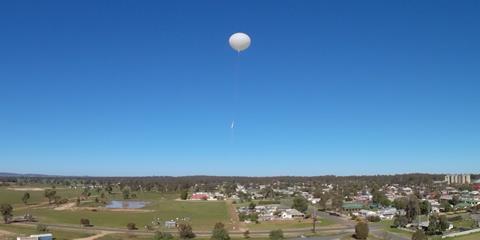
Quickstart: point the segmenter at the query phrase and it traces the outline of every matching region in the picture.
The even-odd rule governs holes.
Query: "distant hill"
[[[4,172],[0,172],[0,177],[47,177],[51,175],[39,174],[28,174],[30,173],[25,174],[13,173]]]

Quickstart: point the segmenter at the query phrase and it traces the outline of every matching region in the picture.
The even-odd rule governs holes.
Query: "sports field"
[[[20,216],[28,212],[32,214],[39,222],[49,224],[71,224],[80,225],[80,218],[88,218],[93,226],[126,228],[127,223],[135,223],[138,228],[142,228],[146,225],[151,225],[153,220],[158,219],[162,221],[187,218],[194,230],[204,230],[211,229],[216,222],[223,222],[229,226],[229,218],[225,201],[180,201],[175,198],[179,195],[174,194],[148,193],[137,192],[135,200],[148,202],[145,208],[137,211],[126,209],[109,210],[104,208],[98,208],[95,212],[91,209],[81,209],[76,208],[61,210],[55,210],[53,206],[46,205],[47,199],[43,197],[44,191],[29,191],[31,198],[28,205],[23,204],[21,199],[25,191],[14,190],[6,188],[0,188],[0,195],[3,202],[12,204],[14,207],[14,216]],[[71,203],[82,192],[78,190],[64,189],[57,189],[58,195],[71,199]],[[109,200],[122,200],[122,194],[107,195]],[[90,201],[96,196],[92,194]],[[41,203],[45,204],[41,206],[35,206]]]

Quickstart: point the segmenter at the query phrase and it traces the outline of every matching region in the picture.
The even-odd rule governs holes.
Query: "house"
[[[473,188],[478,191],[480,191],[480,179],[477,179],[473,181]]]
[[[357,212],[363,209],[364,205],[359,203],[351,202],[344,202],[342,205],[342,210],[346,212]]]
[[[385,219],[389,220],[393,219],[396,214],[397,214],[397,209],[392,207],[393,208],[387,208],[381,209],[378,211],[378,215],[379,215],[381,219]]]
[[[281,217],[283,219],[301,219],[305,218],[305,214],[304,214],[299,211],[295,209],[287,209],[283,211],[282,210]]]
[[[53,235],[49,233],[45,234],[33,235],[31,235],[28,237],[17,237],[17,240],[53,240]]]
[[[407,195],[409,195],[413,193],[413,192],[412,188],[408,187],[405,187],[401,190]]]
[[[191,197],[189,198],[192,200],[207,200],[209,198],[209,194],[207,193],[199,192],[197,193],[193,193]]]
[[[357,215],[360,216],[367,218],[368,217],[372,217],[377,216],[377,213],[373,211],[363,209],[359,211]]]

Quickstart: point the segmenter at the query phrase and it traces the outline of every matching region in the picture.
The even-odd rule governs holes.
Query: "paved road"
[[[345,236],[353,234],[356,222],[344,217],[333,216],[322,212],[318,215],[335,223],[334,225],[318,227],[316,233],[323,236],[304,238],[301,239],[324,240],[333,240],[340,239]],[[94,232],[133,233],[140,235],[152,235],[154,232],[141,229],[132,231],[127,229],[107,227],[83,227],[79,225],[57,224],[46,224],[47,227],[57,229]],[[385,239],[394,240],[411,240],[403,235],[388,232],[384,230],[382,225],[372,223],[374,224],[370,224],[370,232],[375,236],[381,238],[388,237]],[[295,229],[282,229],[286,236],[298,236],[307,233],[311,233],[312,228],[300,228]],[[269,230],[253,230],[249,232],[251,236],[268,236],[270,232]],[[194,231],[198,236],[207,237],[211,235],[211,231]],[[243,231],[230,231],[230,235],[235,236],[243,236]],[[14,223],[20,225],[27,225],[35,227],[37,223]],[[172,230],[171,233],[176,233],[176,230]]]
[[[102,227],[83,227],[79,225],[57,224],[44,224],[49,228],[69,230],[83,231],[94,232],[99,232],[104,231],[118,233],[133,233],[141,235],[152,235],[154,232],[141,229],[132,231],[127,229],[122,228]],[[333,226],[329,227],[323,227],[317,228],[317,232],[331,232],[351,230],[351,227],[341,226]],[[311,228],[300,228],[298,229],[283,229],[283,233],[291,235],[299,235],[311,232]],[[261,236],[267,236],[270,232],[270,230],[260,230],[254,231],[250,231],[250,235]],[[211,231],[194,231],[199,236],[210,236]],[[26,225],[34,227],[38,224],[35,223],[13,223],[16,225]],[[230,231],[230,235],[239,235],[243,236],[243,231]],[[169,232],[175,233],[178,231],[172,230]]]

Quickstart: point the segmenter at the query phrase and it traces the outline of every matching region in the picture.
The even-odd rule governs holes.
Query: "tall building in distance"
[[[471,182],[471,175],[469,174],[449,174],[445,176],[445,182],[448,184],[470,184]]]

